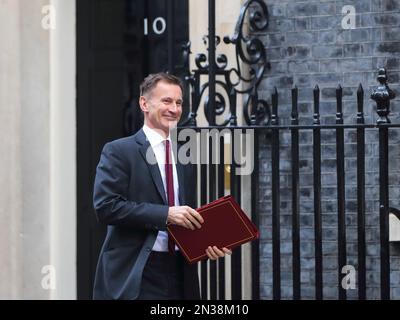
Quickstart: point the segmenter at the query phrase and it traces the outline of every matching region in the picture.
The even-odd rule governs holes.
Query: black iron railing
[[[289,131],[291,139],[290,153],[291,157],[290,174],[291,178],[292,222],[292,275],[293,299],[301,299],[301,270],[300,245],[303,240],[300,236],[300,189],[301,185],[300,172],[299,135],[303,132],[312,132],[312,141],[309,142],[312,147],[313,177],[314,255],[315,265],[315,299],[323,299],[323,275],[324,241],[322,234],[324,227],[322,220],[322,164],[321,147],[324,143],[323,133],[327,131],[335,131],[336,161],[337,244],[338,277],[337,286],[339,299],[346,299],[346,290],[342,284],[343,276],[341,269],[347,265],[346,212],[345,208],[346,200],[345,159],[345,131],[355,130],[357,143],[356,151],[357,175],[356,181],[357,223],[357,269],[358,299],[367,299],[366,260],[366,253],[365,178],[366,174],[365,167],[366,156],[365,151],[365,129],[373,129],[379,131],[379,202],[381,299],[390,299],[389,212],[399,212],[394,208],[389,208],[389,181],[388,176],[389,160],[389,129],[400,128],[400,124],[392,124],[388,118],[390,102],[394,95],[387,85],[386,71],[380,68],[378,79],[381,84],[370,96],[377,102],[377,110],[379,117],[376,123],[366,124],[364,120],[364,94],[361,83],[357,91],[357,110],[356,123],[343,123],[342,89],[339,85],[336,91],[336,120],[334,124],[322,124],[320,120],[319,101],[320,91],[317,85],[314,90],[313,103],[313,124],[299,124],[298,101],[298,91],[295,86],[292,90],[292,101],[291,120],[289,124],[280,124],[278,89],[274,90],[271,97],[272,112],[270,125],[253,125],[224,127],[220,126],[190,127],[198,132],[205,131],[230,131],[231,160],[230,169],[230,192],[240,204],[244,193],[250,193],[251,218],[260,227],[259,206],[259,147],[259,136],[267,134],[271,148],[271,173],[272,261],[273,266],[272,277],[273,282],[272,299],[281,299],[281,216],[281,185],[280,133]],[[223,195],[227,188],[225,181],[226,167],[224,163],[224,136],[220,135],[217,145],[209,137],[208,154],[208,162],[199,164],[201,187],[201,205]],[[201,266],[201,274],[202,298],[207,299],[223,299],[228,295],[225,291],[225,263],[223,258],[216,263],[203,262]],[[254,169],[251,174],[251,191],[243,188],[243,178],[235,173],[239,165],[235,160],[233,150],[239,145],[242,149],[242,142],[233,139],[234,132],[246,133],[254,131],[254,142],[253,151]],[[232,257],[230,286],[232,299],[241,299],[244,294],[243,284],[242,249],[238,247]],[[251,272],[252,286],[251,296],[254,300],[260,298],[260,262],[259,241],[254,241],[251,250],[251,265],[245,272]],[[221,162],[215,165],[212,161],[217,153]]]
[[[282,299],[281,260],[281,172],[280,167],[281,133],[289,132],[291,140],[290,151],[291,158],[290,175],[291,184],[292,279],[293,299],[301,299],[301,246],[302,240],[300,230],[300,190],[301,186],[299,140],[300,134],[311,131],[312,141],[308,142],[312,149],[312,185],[314,246],[315,299],[324,299],[324,255],[322,191],[322,149],[325,131],[334,131],[336,174],[336,188],[337,218],[337,255],[338,271],[337,286],[339,299],[347,299],[346,289],[342,285],[343,275],[340,270],[348,263],[346,212],[345,134],[349,129],[356,132],[356,151],[357,175],[356,179],[357,227],[357,286],[359,299],[367,299],[366,246],[366,178],[365,161],[366,129],[376,129],[379,133],[379,195],[380,273],[381,299],[390,299],[389,211],[398,212],[395,208],[389,209],[389,152],[388,145],[390,128],[400,128],[400,124],[392,124],[389,119],[390,101],[395,96],[387,84],[386,70],[380,68],[378,78],[379,86],[370,97],[376,102],[379,119],[375,124],[366,124],[364,117],[364,93],[361,83],[357,91],[357,106],[356,123],[344,123],[343,108],[343,88],[339,85],[336,90],[336,123],[329,124],[321,123],[320,106],[320,90],[317,85],[313,91],[313,112],[311,124],[300,124],[298,108],[298,90],[295,86],[292,90],[290,123],[281,123],[279,113],[279,94],[276,87],[271,96],[272,112],[268,102],[258,98],[258,89],[268,65],[264,47],[259,39],[246,37],[242,25],[247,13],[252,30],[264,30],[268,24],[268,10],[263,0],[249,0],[243,5],[233,36],[224,38],[225,43],[234,44],[236,49],[237,67],[227,70],[227,57],[222,54],[216,55],[216,49],[221,39],[215,35],[215,4],[213,0],[209,0],[209,34],[205,38],[208,45],[208,55],[198,54],[195,60],[196,68],[185,76],[191,88],[191,107],[188,117],[180,129],[190,128],[198,132],[203,130],[220,132],[225,129],[231,132],[230,139],[231,155],[229,187],[225,184],[227,166],[223,163],[213,164],[211,160],[218,153],[220,159],[228,158],[224,146],[225,137],[221,135],[217,145],[210,142],[208,146],[208,163],[198,163],[200,182],[200,205],[223,196],[227,189],[240,204],[244,193],[250,192],[251,219],[260,227],[260,183],[259,143],[260,137],[267,134],[270,145],[271,175],[272,259],[272,299]],[[245,270],[242,264],[242,248],[235,249],[231,259],[230,295],[232,299],[241,299],[244,295],[243,276],[245,271],[251,273],[251,299],[260,299],[260,241],[253,241],[251,248],[251,266]],[[225,260],[220,258],[217,262],[201,262],[201,295],[203,299],[225,299],[228,294],[225,289]],[[242,177],[234,173],[239,165],[234,161],[233,149],[243,144],[233,139],[234,132],[248,133],[253,130],[254,134],[253,158],[254,168],[251,174],[251,190],[244,190]],[[197,114],[203,111],[209,125],[197,127]],[[189,67],[190,42],[184,46],[185,64]],[[237,94],[244,94],[244,102],[241,106],[237,104]],[[244,125],[238,126],[237,117],[243,111]],[[248,76],[242,71],[247,68]],[[199,105],[204,100],[204,106]]]

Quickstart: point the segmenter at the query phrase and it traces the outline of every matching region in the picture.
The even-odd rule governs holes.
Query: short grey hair
[[[183,84],[181,80],[177,77],[171,74],[169,74],[161,72],[162,73],[149,74],[143,81],[140,86],[140,95],[143,96],[149,96],[154,88],[156,87],[157,83],[161,81],[164,82],[171,84],[178,85],[181,89],[183,95]]]

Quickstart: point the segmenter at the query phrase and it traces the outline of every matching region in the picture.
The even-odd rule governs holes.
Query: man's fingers
[[[224,257],[226,254],[231,255],[232,253],[232,251],[231,250],[224,247],[225,248],[220,249],[216,246],[209,246],[206,250],[206,252],[208,256],[211,260],[216,260],[216,259]]]
[[[183,221],[185,225],[188,229],[195,230],[195,228],[192,223],[188,218],[184,216],[183,219]]]
[[[192,224],[193,223],[197,228],[201,228],[201,225],[196,218],[189,213],[186,216],[186,218],[190,220]]]
[[[175,214],[173,214],[177,217],[171,221],[176,221],[175,223],[182,226],[187,228],[193,230],[201,228],[201,224],[205,221],[204,220],[199,213],[195,210],[188,206],[183,206],[179,207],[173,207],[177,209]]]
[[[206,250],[206,252],[208,256],[211,260],[215,260],[219,258],[218,257],[214,252],[211,246],[209,246]]]
[[[195,210],[189,207],[188,206],[188,210],[191,215],[196,218],[196,220],[200,222],[200,223],[204,223],[204,220],[200,214]]]
[[[214,246],[212,248],[215,254],[219,257],[224,257],[224,255],[225,255],[223,251],[221,251],[218,247]]]
[[[211,254],[211,256],[215,258],[216,259],[221,258],[219,257],[224,257],[224,252],[223,252],[215,246],[209,246],[208,249]]]

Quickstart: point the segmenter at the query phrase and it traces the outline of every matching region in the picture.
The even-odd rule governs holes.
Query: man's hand
[[[167,223],[178,225],[189,229],[194,230],[197,228],[201,228],[201,225],[204,221],[200,214],[195,210],[188,206],[174,206],[169,208],[167,220]]]
[[[227,255],[231,255],[232,253],[232,251],[224,247],[222,250],[219,249],[215,246],[209,246],[206,250],[207,256],[212,260],[216,260],[219,258],[224,257],[227,253]]]

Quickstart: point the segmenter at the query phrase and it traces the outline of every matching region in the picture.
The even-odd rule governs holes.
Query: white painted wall
[[[0,32],[1,36],[0,49],[0,164],[0,281],[0,299],[17,299],[22,288],[21,273],[21,235],[21,223],[22,215],[21,190],[22,186],[21,177],[21,108],[20,53],[20,27],[19,2],[14,0],[0,1]]]
[[[51,253],[51,264],[55,266],[57,281],[56,289],[52,293],[51,298],[60,299],[75,299],[77,295],[76,290],[76,206],[76,44],[76,14],[75,1],[54,0],[50,1],[56,11],[56,28],[51,30],[50,47],[50,153],[50,189]]]
[[[75,138],[75,1],[65,1],[57,0],[51,2],[59,13],[56,30],[46,30],[41,23],[44,17],[41,9],[50,3],[45,0],[1,0],[0,5],[0,117],[0,279],[0,299],[76,299],[76,227]],[[54,291],[49,284],[46,266],[53,266],[56,274]]]

